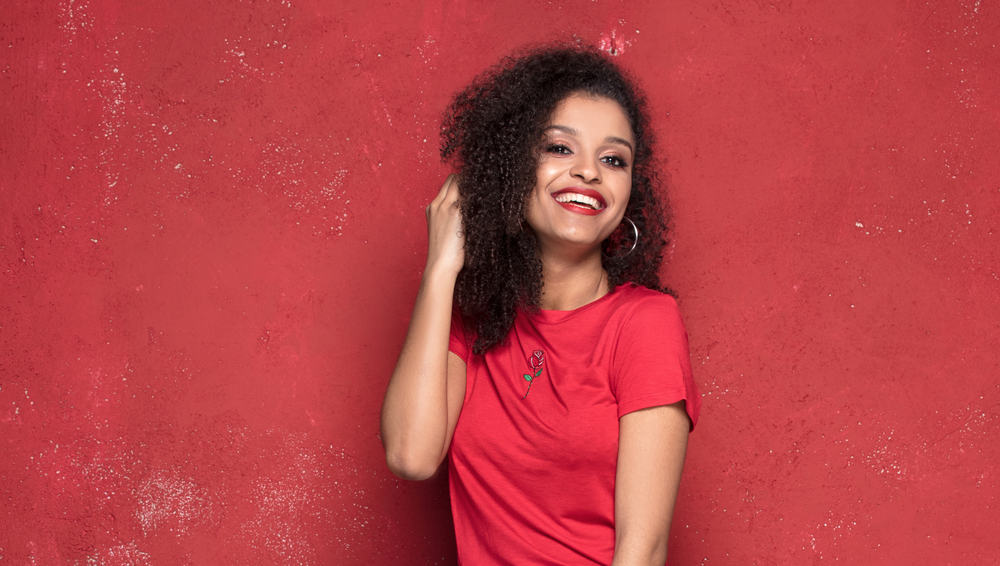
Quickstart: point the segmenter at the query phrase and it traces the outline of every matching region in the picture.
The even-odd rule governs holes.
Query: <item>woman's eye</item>
[[[552,153],[566,155],[570,154],[571,150],[566,146],[562,144],[549,144],[546,149],[547,152]]]
[[[624,168],[628,165],[623,159],[615,155],[609,155],[601,158],[602,161],[613,167],[618,168]]]

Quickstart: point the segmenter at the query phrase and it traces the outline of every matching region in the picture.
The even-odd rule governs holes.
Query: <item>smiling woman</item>
[[[659,184],[644,99],[622,72],[603,54],[593,49],[559,48],[532,51],[505,60],[458,93],[444,117],[442,156],[453,161],[461,177],[461,215],[465,226],[464,251],[465,264],[457,280],[454,298],[466,322],[475,328],[475,353],[482,353],[506,337],[520,305],[535,307],[541,305],[543,270],[535,232],[526,226],[526,206],[538,180],[538,163],[551,151],[564,152],[570,148],[545,147],[546,138],[571,125],[551,121],[557,106],[573,94],[615,102],[628,121],[626,140],[631,140],[631,192],[625,212],[627,228],[617,230],[601,245],[601,258],[610,288],[629,281],[654,289],[664,290],[659,279],[662,252],[666,245],[666,213],[658,193]]]
[[[594,254],[595,266],[599,265],[600,245],[621,222],[631,191],[632,135],[628,120],[618,103],[607,98],[587,95],[571,95],[558,104],[546,128],[537,166],[536,184],[526,203],[525,219],[537,238],[543,266],[557,260],[555,256],[568,253],[572,256],[566,260],[575,262],[585,260],[580,254]],[[546,302],[554,297],[542,295],[542,305],[548,308],[559,308]]]
[[[457,95],[446,116],[442,154],[457,166],[427,209],[429,240],[427,263],[406,340],[384,399],[382,425],[387,460],[392,471],[409,480],[428,478],[449,457],[451,495],[460,562],[464,564],[665,564],[670,521],[684,460],[688,432],[697,420],[700,403],[691,374],[686,335],[674,299],[661,288],[658,272],[667,229],[659,202],[644,102],[620,70],[598,51],[576,47],[538,50],[506,60]]]

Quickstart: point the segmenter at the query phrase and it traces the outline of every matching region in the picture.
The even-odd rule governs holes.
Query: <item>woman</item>
[[[427,210],[429,237],[427,262],[407,337],[386,393],[382,416],[382,434],[390,470],[405,479],[427,479],[449,456],[451,497],[461,564],[612,564],[616,566],[665,563],[669,526],[684,459],[687,434],[697,419],[699,400],[691,376],[686,337],[673,297],[662,292],[658,276],[666,230],[657,194],[650,133],[642,97],[610,60],[595,50],[558,47],[533,51],[503,61],[456,96],[444,119],[442,154],[457,166]]]

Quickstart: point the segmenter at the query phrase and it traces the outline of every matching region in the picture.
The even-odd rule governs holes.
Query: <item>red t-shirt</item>
[[[507,339],[481,356],[470,353],[473,337],[453,322],[449,349],[467,362],[467,391],[449,451],[451,499],[460,563],[469,566],[610,564],[614,549],[614,485],[618,446],[618,419],[631,411],[683,401],[693,428],[701,405],[691,372],[686,333],[673,297],[633,284],[624,284],[600,299],[572,311],[519,312]]]

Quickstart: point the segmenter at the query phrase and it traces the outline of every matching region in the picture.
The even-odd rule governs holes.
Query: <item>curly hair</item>
[[[602,244],[602,262],[612,289],[627,281],[672,294],[659,280],[659,270],[667,240],[667,210],[658,193],[660,183],[653,162],[653,139],[643,95],[626,74],[598,49],[575,46],[537,47],[505,58],[457,94],[445,113],[442,128],[441,156],[455,166],[459,176],[460,205],[465,241],[465,264],[456,282],[455,301],[466,325],[475,331],[474,353],[480,354],[502,341],[511,329],[518,308],[538,309],[542,288],[542,265],[534,232],[525,222],[525,203],[536,184],[536,172],[543,132],[556,106],[570,94],[581,93],[615,100],[625,112],[637,143],[634,151],[631,195],[624,214],[634,222],[641,237],[632,253],[622,251],[631,246],[631,230],[619,229]]]

